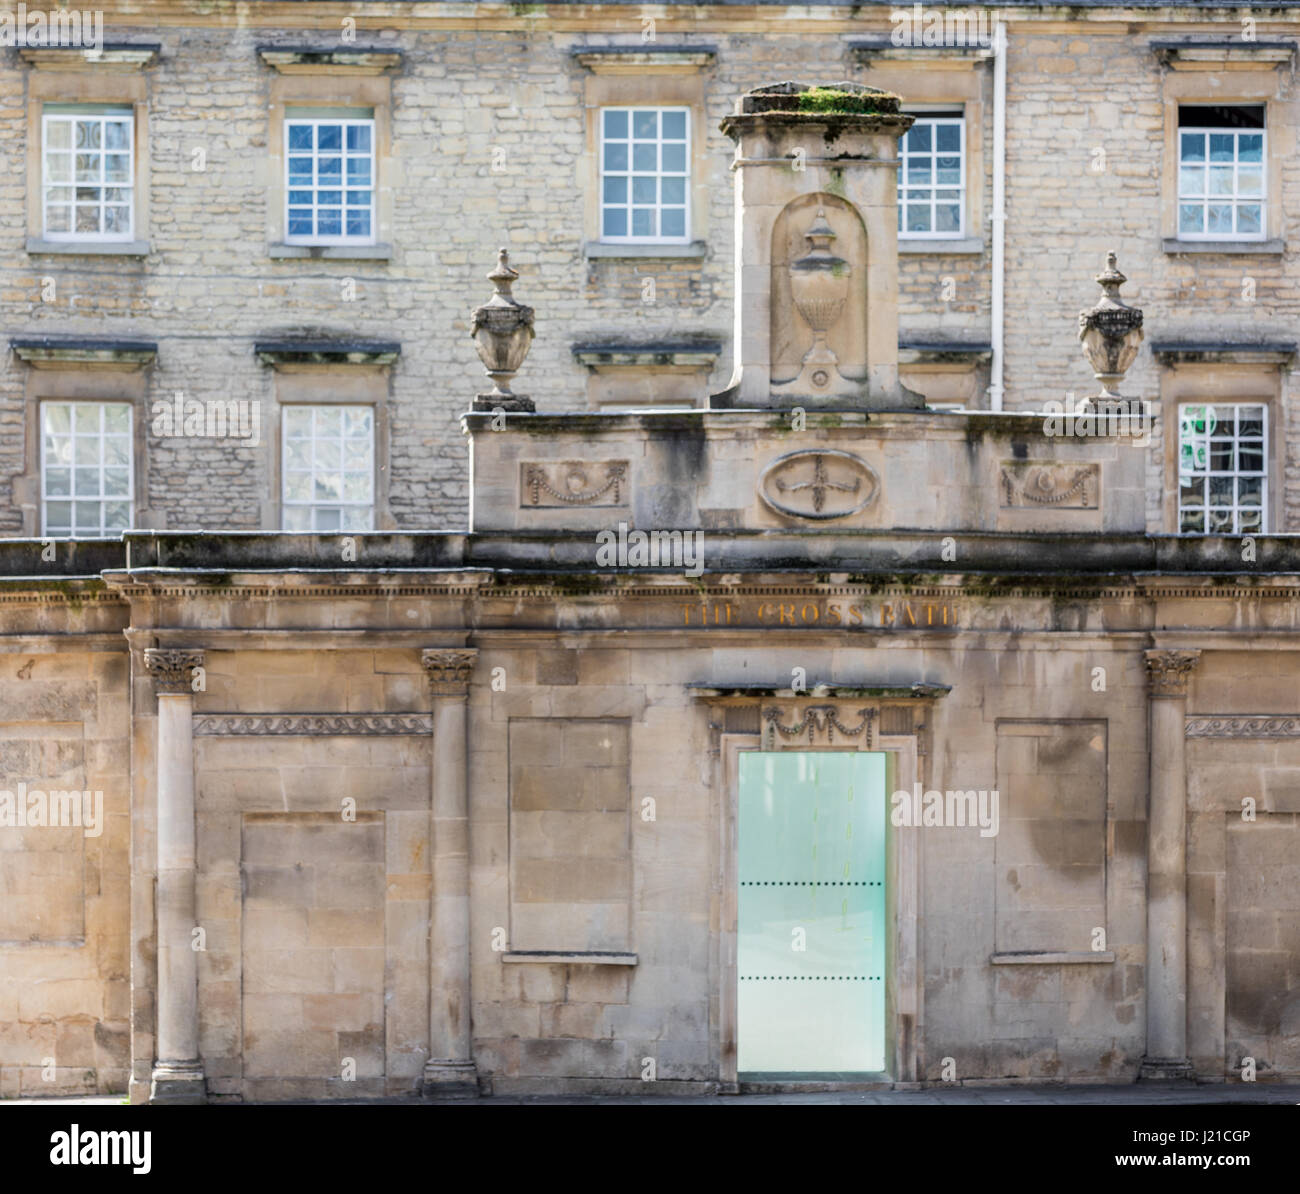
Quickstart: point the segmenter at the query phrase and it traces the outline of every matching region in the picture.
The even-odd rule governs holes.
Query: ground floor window
[[[1236,403],[1228,404],[1184,404],[1179,406],[1179,533],[1220,534],[1262,533],[1267,530],[1267,407],[1258,403]]]
[[[41,445],[42,534],[83,538],[112,536],[132,527],[133,486],[131,405],[125,403],[52,401],[41,403]]]

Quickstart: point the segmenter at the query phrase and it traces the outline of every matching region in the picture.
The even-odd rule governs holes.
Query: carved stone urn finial
[[[1085,356],[1102,386],[1102,391],[1093,401],[1121,400],[1117,388],[1136,356],[1143,337],[1143,314],[1141,310],[1125,304],[1119,296],[1119,289],[1128,279],[1117,267],[1116,253],[1110,251],[1107,255],[1105,270],[1094,278],[1104,291],[1101,299],[1091,308],[1079,313],[1079,336]]]
[[[494,285],[494,296],[473,311],[471,335],[486,372],[493,382],[493,391],[475,396],[473,410],[534,411],[534,405],[530,398],[514,394],[510,388],[510,381],[523,363],[535,334],[533,308],[521,304],[512,297],[511,287],[519,275],[508,263],[508,251],[500,248],[496,268],[486,276]]]

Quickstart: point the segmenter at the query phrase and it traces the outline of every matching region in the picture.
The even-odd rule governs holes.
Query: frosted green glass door
[[[738,846],[738,1070],[750,1073],[860,1073],[885,1070],[885,887],[886,761],[883,752],[742,752],[740,758]]]

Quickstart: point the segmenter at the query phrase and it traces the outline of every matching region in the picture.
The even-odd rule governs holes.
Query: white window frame
[[[134,525],[135,506],[134,439],[134,412],[131,403],[105,400],[46,400],[41,401],[38,415],[41,466],[40,471],[40,520],[43,535],[63,535],[62,531],[51,531],[48,510],[49,502],[97,502],[99,507],[99,533],[96,538],[114,537]],[[127,474],[125,495],[105,495],[104,490],[104,458],[105,414],[108,407],[120,407],[127,411],[127,429],[124,436],[127,444]],[[77,464],[76,440],[93,438],[76,432],[76,409],[80,408],[93,407],[98,408],[98,429],[94,436],[100,444],[97,454],[98,491],[96,495],[77,494],[76,471],[89,466]],[[50,445],[46,422],[47,412],[56,407],[68,408],[70,435],[73,441],[73,461],[67,465],[51,460],[49,453]],[[128,511],[126,528],[104,529],[104,509],[108,503],[126,503]],[[69,492],[65,494],[49,494],[49,476],[51,467],[67,467],[69,471]],[[72,538],[78,537],[74,507],[66,535]]]
[[[1176,123],[1177,144],[1175,158],[1176,166],[1175,226],[1177,239],[1191,241],[1263,241],[1268,237],[1268,175],[1269,171],[1266,104],[1242,104],[1235,107],[1258,107],[1265,112],[1265,126],[1257,128],[1214,128]],[[1209,231],[1209,208],[1212,204],[1209,190],[1211,169],[1209,137],[1215,135],[1233,135],[1233,192],[1230,197],[1218,196],[1219,202],[1216,206],[1228,205],[1232,208],[1234,229],[1237,225],[1239,208],[1244,205],[1258,205],[1260,210],[1259,231],[1250,233]],[[1183,192],[1183,134],[1197,134],[1205,137],[1206,158],[1202,168],[1206,188],[1204,194],[1185,196]],[[1239,193],[1240,150],[1239,139],[1241,135],[1258,135],[1261,139],[1261,154],[1258,168],[1261,178],[1261,190],[1258,198],[1253,196],[1241,197]],[[1205,232],[1190,232],[1183,229],[1181,217],[1183,205],[1199,205],[1203,210]],[[1207,105],[1179,104],[1178,120],[1185,110]]]
[[[600,242],[612,244],[690,244],[692,234],[691,221],[692,114],[689,105],[610,105],[599,108],[597,131],[599,161],[597,207]],[[654,205],[656,228],[662,225],[662,179],[680,177],[683,181],[683,235],[666,236],[662,235],[638,236],[631,234],[633,208],[649,205],[632,203],[632,179],[647,172],[634,170],[633,150],[633,123],[635,112],[658,112],[656,147],[656,201]],[[628,121],[628,169],[607,171],[605,123],[606,113],[626,113]],[[684,144],[684,170],[665,172],[662,168],[664,139],[662,135],[663,116],[667,113],[679,113],[683,115],[685,133],[683,142],[672,139],[669,144]],[[604,218],[607,206],[624,208],[628,217],[628,235],[606,234]],[[607,177],[627,179],[628,197],[624,204],[605,204],[605,182]],[[670,204],[674,209],[680,205]]]
[[[967,214],[966,176],[968,163],[967,158],[966,117],[964,110],[960,115],[954,114],[950,107],[939,111],[909,109],[908,114],[917,118],[915,123],[926,122],[933,128],[939,125],[957,125],[959,133],[959,181],[956,198],[958,204],[959,222],[957,230],[935,231],[938,190],[953,191],[952,187],[939,187],[935,181],[919,186],[909,185],[907,176],[909,157],[928,157],[931,165],[931,180],[937,179],[937,160],[940,156],[949,157],[951,153],[939,153],[936,138],[932,135],[932,147],[928,154],[909,154],[905,147],[910,130],[899,141],[899,167],[897,179],[897,198],[899,209],[898,238],[912,240],[948,240],[961,239],[966,236]],[[927,190],[930,196],[931,231],[908,231],[907,226],[905,193],[910,190]]]
[[[136,151],[134,109],[119,105],[70,105],[66,108],[48,104],[41,114],[41,205],[42,235],[47,241],[112,243],[133,241],[135,232],[135,189]],[[100,147],[86,151],[99,157],[99,180],[91,185],[101,193],[98,202],[100,231],[79,233],[76,228],[78,204],[76,193],[80,186],[76,177],[76,124],[84,121],[98,121],[100,128]],[[107,127],[108,122],[125,125],[127,132],[128,177],[125,182],[110,182],[106,179]],[[104,231],[106,201],[104,197],[109,189],[119,189],[127,192],[127,231],[112,233]],[[50,179],[51,153],[67,153],[72,161],[72,180],[65,182]],[[49,129],[55,124],[70,124],[70,146],[67,150],[50,148]],[[50,206],[69,207],[71,227],[66,231],[52,231],[49,226]],[[51,189],[65,187],[73,192],[71,204],[51,204],[49,197]]]
[[[378,160],[375,119],[373,115],[353,117],[296,116],[290,112],[285,115],[283,132],[285,201],[284,210],[285,244],[314,245],[373,245],[377,243],[377,172]],[[342,233],[338,235],[296,235],[291,232],[291,209],[304,205],[291,203],[291,196],[296,191],[306,189],[312,192],[312,219],[314,229],[319,223],[318,212],[321,206],[317,201],[320,191],[338,189],[341,193],[340,212]],[[310,126],[314,129],[323,125],[341,127],[342,137],[338,156],[343,164],[340,183],[337,188],[320,185],[319,179],[319,157],[333,155],[327,152],[324,156],[316,146],[318,134],[313,131],[313,147],[310,151],[296,150],[291,147],[293,126]],[[369,213],[369,233],[365,235],[350,235],[346,233],[348,211],[363,208],[349,208],[346,202],[348,191],[368,190],[370,194]],[[368,186],[348,186],[348,159],[368,156],[370,166]],[[292,185],[291,159],[310,156],[313,164],[311,186],[305,187]],[[348,128],[363,127],[368,128],[370,148],[367,154],[347,151]]]
[[[376,481],[375,458],[377,439],[377,410],[372,403],[296,403],[284,404],[281,409],[280,439],[281,443],[280,520],[282,530],[287,526],[289,509],[306,509],[311,511],[311,526],[303,533],[343,533],[374,530]],[[311,467],[307,474],[314,492],[316,473],[316,442],[325,437],[318,434],[317,419],[322,412],[337,411],[340,415],[340,500],[292,499],[288,497],[290,473],[301,474],[304,470],[290,468],[288,423],[290,412],[311,411],[311,434],[307,438],[311,445]],[[365,501],[349,501],[342,495],[346,485],[346,436],[344,430],[348,412],[365,411],[370,415],[369,464],[369,499]],[[346,507],[368,509],[368,516],[365,527],[347,527],[343,525],[342,510]],[[340,510],[339,528],[317,529],[317,511],[324,508]]]
[[[1218,402],[1209,400],[1182,402],[1178,404],[1177,475],[1177,533],[1193,535],[1267,534],[1269,524],[1269,407],[1267,402]],[[1183,473],[1184,426],[1188,409],[1209,410],[1215,408],[1233,409],[1233,467],[1227,471],[1211,469],[1210,429],[1201,435],[1206,448],[1205,466],[1190,473]],[[1262,464],[1260,470],[1243,470],[1238,467],[1239,428],[1244,410],[1258,411],[1262,434],[1258,441]],[[1210,527],[1209,483],[1213,477],[1232,477],[1235,481],[1232,507],[1216,506],[1219,510],[1231,508],[1233,516],[1231,529],[1215,530]],[[1242,508],[1237,499],[1238,478],[1258,479],[1260,483],[1260,528],[1243,531],[1241,527]],[[1202,506],[1185,508],[1183,499],[1184,477],[1192,477],[1202,480]],[[1203,511],[1203,531],[1183,531],[1183,511]],[[1247,445],[1254,449],[1256,441],[1252,436]]]

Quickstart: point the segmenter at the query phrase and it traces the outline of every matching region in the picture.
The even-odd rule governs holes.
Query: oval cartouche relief
[[[844,518],[862,511],[877,498],[880,486],[876,472],[857,456],[843,451],[810,449],[790,453],[774,460],[763,470],[758,485],[758,496],[765,505],[778,514],[799,519],[820,521]]]

